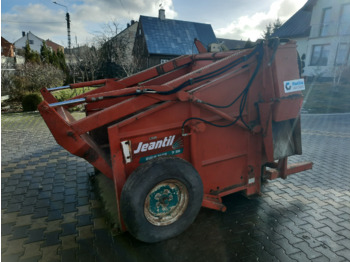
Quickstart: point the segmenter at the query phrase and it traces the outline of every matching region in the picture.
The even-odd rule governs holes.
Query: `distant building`
[[[140,16],[138,25],[133,53],[136,62],[141,70],[167,61],[181,55],[196,54],[198,53],[193,40],[196,38],[201,41],[205,47],[212,43],[217,43],[217,40],[213,30],[210,24],[192,22],[169,19],[165,19],[165,13],[164,9],[159,9],[159,17]]]
[[[131,20],[127,25],[127,27],[119,33],[111,38],[103,44],[100,50],[101,58],[103,59],[101,64],[99,66],[98,78],[121,78],[133,74],[137,69],[134,62],[133,55],[133,51],[138,23],[137,21]]]
[[[217,40],[219,43],[223,43],[229,50],[233,50],[240,49],[244,48],[247,42],[247,41],[240,40],[236,40],[221,38],[217,38]]]
[[[10,57],[14,57],[15,55],[14,49],[14,45],[5,39],[6,38],[1,37],[1,56]]]
[[[108,77],[121,77],[130,75],[136,71],[137,71],[137,67],[134,62],[133,52],[138,24],[139,23],[131,19],[131,22],[127,24],[126,28],[114,37],[107,43],[113,51],[113,55],[111,56],[111,60],[109,61],[110,65],[104,64],[104,70],[107,74]],[[113,69],[114,72],[109,72],[108,68]]]
[[[27,34],[24,32],[22,32],[22,37],[14,42],[15,48],[18,49],[25,49],[27,42],[28,42],[31,49],[32,50],[37,52],[40,53],[41,47],[44,41],[44,40],[40,38],[33,34],[34,33],[28,32]]]
[[[16,62],[14,49],[14,45],[5,39],[6,38],[1,37],[1,67],[2,73],[9,70],[14,70]],[[3,87],[2,90],[3,92]]]
[[[48,39],[47,41],[46,39],[46,46],[52,50],[57,53],[58,49],[59,50],[64,53],[64,47]]]
[[[25,49],[27,42],[29,43],[30,49],[39,53],[44,42],[46,43],[47,47],[51,48],[51,50],[55,51],[60,50],[64,52],[64,47],[55,43],[50,40],[44,40],[35,35],[29,31],[28,33],[22,32],[22,37],[16,41],[14,43],[16,49],[18,50]]]
[[[340,68],[350,66],[349,56],[350,50],[350,0],[339,0],[335,1],[321,0],[309,0],[303,7],[279,28],[273,36],[277,36],[281,38],[289,38],[297,41],[297,49],[305,65],[303,76],[316,76],[326,78],[335,77]]]
[[[133,62],[132,52],[134,47],[137,29],[138,27],[138,22],[133,20],[131,20],[131,22],[127,24],[127,28],[126,28],[114,37],[111,41],[115,43],[115,48],[117,49],[121,48],[123,50],[118,50],[119,52],[123,52],[124,56],[122,57],[128,61],[124,61],[128,63],[131,63]],[[113,61],[116,62],[118,61]]]

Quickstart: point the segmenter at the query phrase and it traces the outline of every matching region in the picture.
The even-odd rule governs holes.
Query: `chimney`
[[[26,34],[25,31],[22,31],[22,37],[25,37]]]
[[[159,9],[159,19],[164,20],[165,20],[165,10],[163,9]]]

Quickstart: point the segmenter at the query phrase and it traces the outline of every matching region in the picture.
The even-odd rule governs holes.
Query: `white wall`
[[[308,43],[308,39],[306,38],[295,38],[294,40],[298,41],[297,42],[297,50],[301,58],[302,55],[306,55],[307,51]]]
[[[5,68],[14,68],[15,66],[15,59],[16,58],[12,57],[1,56],[1,65],[2,69]]]
[[[16,48],[20,49],[24,49],[26,45],[27,41],[33,41],[33,43],[29,43],[31,50],[35,51],[39,53],[44,40],[37,37],[35,35],[30,32],[23,37],[19,39],[14,43],[15,47]]]
[[[335,69],[335,60],[339,43],[348,43],[350,47],[350,35],[346,35],[340,36],[338,34],[339,20],[341,15],[342,6],[349,3],[350,5],[350,0],[318,0],[312,11],[311,24],[311,30],[306,49],[307,51],[306,62],[305,60],[306,65],[304,71],[304,76],[311,76],[320,75],[324,77],[332,77]],[[330,52],[328,57],[328,61],[326,66],[311,66],[311,59],[314,45],[330,45]],[[328,34],[325,36],[321,36],[320,32],[322,24],[322,20],[324,9],[331,7],[330,16],[330,22],[328,26]],[[350,64],[349,59],[347,64]]]

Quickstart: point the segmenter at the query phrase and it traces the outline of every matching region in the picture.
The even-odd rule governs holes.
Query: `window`
[[[329,32],[331,20],[331,8],[327,8],[323,10],[323,14],[321,23],[320,32],[320,36],[328,36],[330,32]]]
[[[339,35],[345,35],[350,34],[350,4],[345,4],[347,5],[343,5],[343,6],[339,22]]]
[[[330,51],[330,45],[314,45],[312,51],[312,53],[310,65],[313,66],[326,66],[328,62],[328,58]]]
[[[34,40],[29,40],[29,44],[34,44]]]
[[[340,43],[338,46],[338,48],[335,61],[335,65],[346,65],[348,63],[349,53],[349,49],[350,45],[346,43]]]

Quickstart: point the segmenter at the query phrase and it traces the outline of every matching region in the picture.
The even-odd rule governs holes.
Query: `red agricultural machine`
[[[227,210],[221,199],[225,196],[240,191],[248,196],[260,193],[262,179],[286,178],[288,175],[312,168],[312,163],[287,164],[287,157],[302,153],[300,119],[304,81],[299,76],[297,51],[295,42],[275,39],[258,44],[255,48],[224,52],[208,53],[201,43],[195,40],[199,53],[180,57],[123,79],[109,79],[80,83],[62,87],[41,89],[44,100],[38,107],[43,118],[58,143],[71,153],[85,159],[109,178],[115,189],[120,226],[123,231],[127,230],[137,239],[147,242],[157,242],[180,234],[193,222],[201,206],[222,211]],[[66,88],[77,88],[97,85],[98,88],[66,101],[58,102],[52,92]],[[69,108],[84,103],[87,117],[77,120],[69,113]]]

